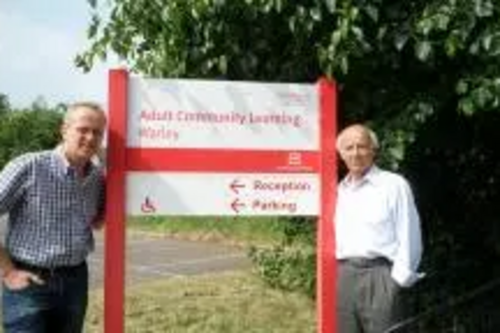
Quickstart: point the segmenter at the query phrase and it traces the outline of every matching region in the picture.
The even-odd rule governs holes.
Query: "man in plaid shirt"
[[[3,325],[6,333],[77,333],[82,331],[87,306],[88,272],[86,257],[94,248],[92,228],[100,226],[103,218],[104,192],[103,169],[93,160],[101,146],[106,123],[105,113],[98,104],[85,102],[75,104],[69,107],[61,127],[62,143],[53,150],[25,154],[14,159],[0,172],[0,214],[9,213],[8,228],[5,243],[0,249],[0,268],[3,285]]]

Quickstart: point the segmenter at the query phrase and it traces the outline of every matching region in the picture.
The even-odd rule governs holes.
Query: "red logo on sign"
[[[288,165],[293,166],[298,166],[302,165],[302,154],[298,152],[290,152],[288,156]]]
[[[156,208],[154,204],[148,196],[146,196],[144,201],[141,205],[141,211],[144,213],[152,213],[156,212]]]

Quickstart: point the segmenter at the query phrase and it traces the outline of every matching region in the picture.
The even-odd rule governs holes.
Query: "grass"
[[[173,278],[130,287],[126,292],[125,319],[125,333],[157,333],[161,332],[178,333],[297,333],[316,332],[314,302],[303,295],[284,292],[268,288],[263,282],[248,271],[238,271],[192,277]],[[103,331],[103,313],[102,290],[92,292],[85,333],[97,333]]]
[[[281,241],[284,235],[283,230],[284,226],[283,219],[279,217],[169,217],[160,217],[138,217],[127,219],[127,228],[136,232],[149,232],[153,234],[160,234],[172,236],[177,236],[194,240],[201,240],[220,241],[226,243],[249,245],[267,245],[277,243]]]

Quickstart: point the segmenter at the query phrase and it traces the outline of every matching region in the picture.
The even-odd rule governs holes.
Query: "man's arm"
[[[0,244],[0,269],[2,278],[6,277],[15,267],[10,258],[4,247]]]
[[[0,215],[9,212],[10,210],[21,196],[25,188],[25,184],[27,180],[27,173],[30,159],[28,155],[24,155],[19,157],[8,163],[0,173]]]
[[[393,265],[391,275],[396,282],[401,286],[408,287],[414,284],[423,275],[417,272],[420,263],[422,252],[422,244],[420,220],[411,189],[408,183],[403,179],[396,193],[396,201],[395,228],[398,245],[397,251]]]
[[[97,230],[101,229],[104,225],[105,212],[106,206],[106,178],[104,174],[103,173],[101,180],[102,182],[101,187],[99,193],[98,208],[98,212],[96,216],[92,222],[92,227]]]
[[[20,157],[8,163],[0,173],[0,215],[8,212],[20,196],[22,185],[23,175],[25,171],[24,157]],[[1,276],[4,277],[10,273],[15,268],[7,252],[2,244],[0,244],[0,264]],[[5,219],[2,219],[1,223],[5,223]]]
[[[25,189],[25,184],[27,180],[27,173],[31,158],[27,155],[23,155],[8,163],[0,173],[0,215],[9,212],[14,205],[22,196]],[[0,273],[1,281],[9,288],[13,290],[25,288],[32,282],[39,284],[44,283],[38,276],[30,272],[22,270],[16,268],[4,246],[0,243]]]

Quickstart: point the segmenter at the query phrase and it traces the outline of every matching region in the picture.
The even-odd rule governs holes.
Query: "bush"
[[[316,282],[316,265],[315,236],[316,224],[309,218],[300,218],[294,217],[292,218],[282,219],[283,232],[285,236],[281,244],[268,248],[258,248],[254,246],[250,248],[249,256],[256,267],[257,274],[262,277],[264,281],[273,287],[288,291],[294,291],[303,293],[312,298],[315,298]]]

